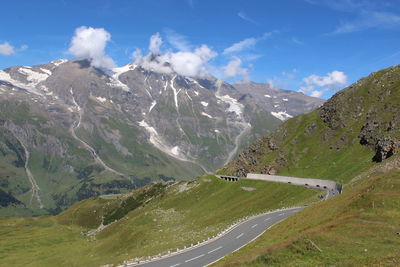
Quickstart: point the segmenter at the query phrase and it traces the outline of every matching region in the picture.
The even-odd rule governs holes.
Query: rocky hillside
[[[251,98],[252,103],[270,111],[272,115],[282,120],[286,120],[293,117],[304,113],[305,109],[310,111],[320,107],[323,103],[322,99],[310,97],[299,92],[278,89],[266,83],[258,83],[251,82],[247,83],[237,83],[233,85],[237,90],[237,94],[243,95],[237,97],[246,97]]]
[[[191,178],[205,172],[213,171],[227,163],[244,147],[254,140],[273,130],[284,118],[268,107],[254,101],[260,92],[248,90],[244,87],[236,88],[213,77],[194,78],[154,72],[132,63],[122,67],[106,71],[94,68],[87,59],[61,60],[37,66],[16,66],[0,72],[0,188],[3,202],[0,215],[15,214],[15,209],[24,214],[56,213],[78,200],[101,194],[123,192],[154,180],[165,180]],[[301,109],[295,104],[297,112],[307,112],[315,106],[322,101],[302,95],[305,100]],[[276,90],[276,95],[270,95],[275,100],[287,103],[289,113],[292,100],[291,96],[282,95],[283,90]]]
[[[400,119],[398,115],[400,111],[400,66],[398,65],[372,74],[339,92],[315,111],[305,115],[301,115],[287,121],[280,126],[278,130],[254,143],[239,155],[237,159],[219,172],[240,176],[250,172],[291,174],[299,176],[329,178],[345,183],[354,175],[367,168],[375,162],[379,162],[400,152]]]

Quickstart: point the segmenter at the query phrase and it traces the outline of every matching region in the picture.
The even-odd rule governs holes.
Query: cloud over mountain
[[[111,34],[102,28],[96,28],[81,26],[75,30],[75,34],[72,39],[70,47],[68,51],[72,54],[77,57],[86,57],[92,59],[91,64],[95,67],[110,69],[116,66],[116,65],[112,58],[106,55],[105,49],[107,42],[111,40]]]

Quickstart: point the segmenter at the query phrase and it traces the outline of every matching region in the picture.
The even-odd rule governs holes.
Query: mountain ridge
[[[252,141],[275,128],[281,122],[271,112],[268,107],[252,103],[257,96],[248,91],[244,93],[227,83],[212,77],[194,78],[151,71],[133,63],[115,69],[111,72],[92,67],[89,59],[60,60],[36,66],[16,66],[0,71],[0,102],[2,127],[6,132],[2,137],[3,158],[0,162],[4,167],[3,180],[7,180],[8,185],[1,188],[40,213],[42,204],[52,213],[58,212],[77,200],[106,193],[119,193],[158,179],[175,179],[190,178],[217,169],[233,159],[240,150]],[[21,151],[22,158],[30,154],[29,160],[23,162],[25,166],[12,164],[20,155],[16,151]],[[320,104],[313,97],[310,105],[302,104],[304,113]],[[31,202],[32,191],[41,198]],[[298,103],[295,96],[289,102]],[[18,178],[11,181],[7,176]],[[6,143],[15,144],[10,148]]]

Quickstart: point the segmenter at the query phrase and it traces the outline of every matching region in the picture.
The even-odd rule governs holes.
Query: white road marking
[[[242,233],[235,238],[238,239],[242,236],[243,236],[244,233]]]
[[[222,246],[220,246],[208,252],[208,254],[212,253],[222,248]]]
[[[263,221],[267,221],[271,219],[272,218],[267,218]]]
[[[180,265],[180,263],[176,263],[178,264],[171,265],[170,267],[175,267]]]
[[[189,262],[204,256],[204,254],[202,254],[198,256],[185,261],[185,262]]]
[[[258,224],[256,224],[251,227],[251,228],[255,228]]]

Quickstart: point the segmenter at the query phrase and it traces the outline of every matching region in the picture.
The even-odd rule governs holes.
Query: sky
[[[339,90],[374,71],[400,63],[400,0],[394,0],[175,0],[34,0],[14,0],[1,3],[3,12],[0,18],[0,69],[18,65],[37,65],[63,58],[91,57],[93,66],[108,69],[135,61],[147,68],[162,72],[173,71],[186,76],[199,77],[210,74],[229,82],[251,81],[258,82],[267,82],[278,88],[297,91],[326,99]],[[152,61],[152,55],[156,55],[157,61]],[[165,62],[171,63],[169,67],[165,68]]]

